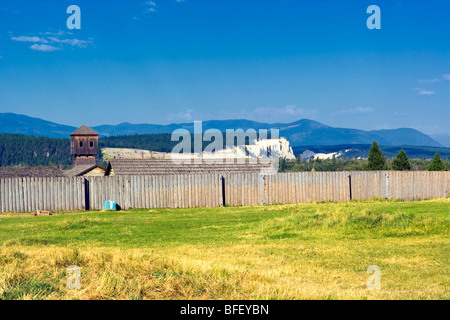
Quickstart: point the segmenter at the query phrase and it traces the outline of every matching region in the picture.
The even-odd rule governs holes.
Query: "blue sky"
[[[154,123],[190,122],[196,120],[243,118],[265,122],[289,122],[305,118],[316,120],[333,126],[372,129],[412,127],[429,134],[450,133],[450,0],[418,1],[372,1],[228,0],[200,0],[106,1],[62,0],[44,1],[1,0],[0,5],[0,112],[16,112],[64,124],[79,125],[117,124],[121,122]],[[66,8],[73,3],[81,8],[81,30],[68,30]],[[368,30],[366,8],[373,3],[381,8],[381,30]]]

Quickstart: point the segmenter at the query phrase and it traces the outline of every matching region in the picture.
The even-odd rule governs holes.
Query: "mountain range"
[[[290,142],[292,146],[361,144],[370,144],[375,140],[381,145],[400,145],[419,146],[442,147],[440,143],[429,136],[415,129],[407,128],[365,131],[365,130],[332,127],[313,120],[304,119],[290,123],[277,123],[271,124],[239,119],[237,120],[219,120],[203,121],[202,126],[203,131],[210,129],[217,129],[224,132],[228,129],[256,129],[278,129],[281,136],[286,137]],[[13,113],[0,113],[0,133],[10,133],[61,138],[68,138],[71,132],[76,131],[76,127],[59,124],[41,119]],[[171,133],[177,129],[183,128],[193,132],[194,123],[187,123],[163,125],[151,124],[138,124],[122,123],[117,125],[103,125],[91,127],[103,136],[112,136],[142,134]]]

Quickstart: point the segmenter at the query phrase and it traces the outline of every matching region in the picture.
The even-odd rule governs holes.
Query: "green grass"
[[[258,207],[136,210],[113,212],[87,212],[38,217],[11,215],[0,215],[0,299],[180,299],[422,299],[448,299],[450,283],[450,218],[450,199],[413,202],[401,202],[376,200],[342,203],[314,203]],[[82,290],[67,290],[65,269],[72,264],[82,267]],[[378,265],[382,273],[382,289],[369,291],[365,286],[367,266]]]

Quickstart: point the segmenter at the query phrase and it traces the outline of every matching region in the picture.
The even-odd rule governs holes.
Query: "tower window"
[[[79,143],[79,147],[82,148],[83,148],[83,141],[80,141]]]
[[[90,148],[94,148],[94,142],[92,141],[90,141]]]

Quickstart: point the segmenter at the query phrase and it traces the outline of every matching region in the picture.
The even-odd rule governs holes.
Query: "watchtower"
[[[84,125],[83,125],[71,134],[71,153],[74,157],[73,165],[74,167],[82,165],[95,165],[96,163],[95,157],[98,153],[98,139],[99,133]]]

